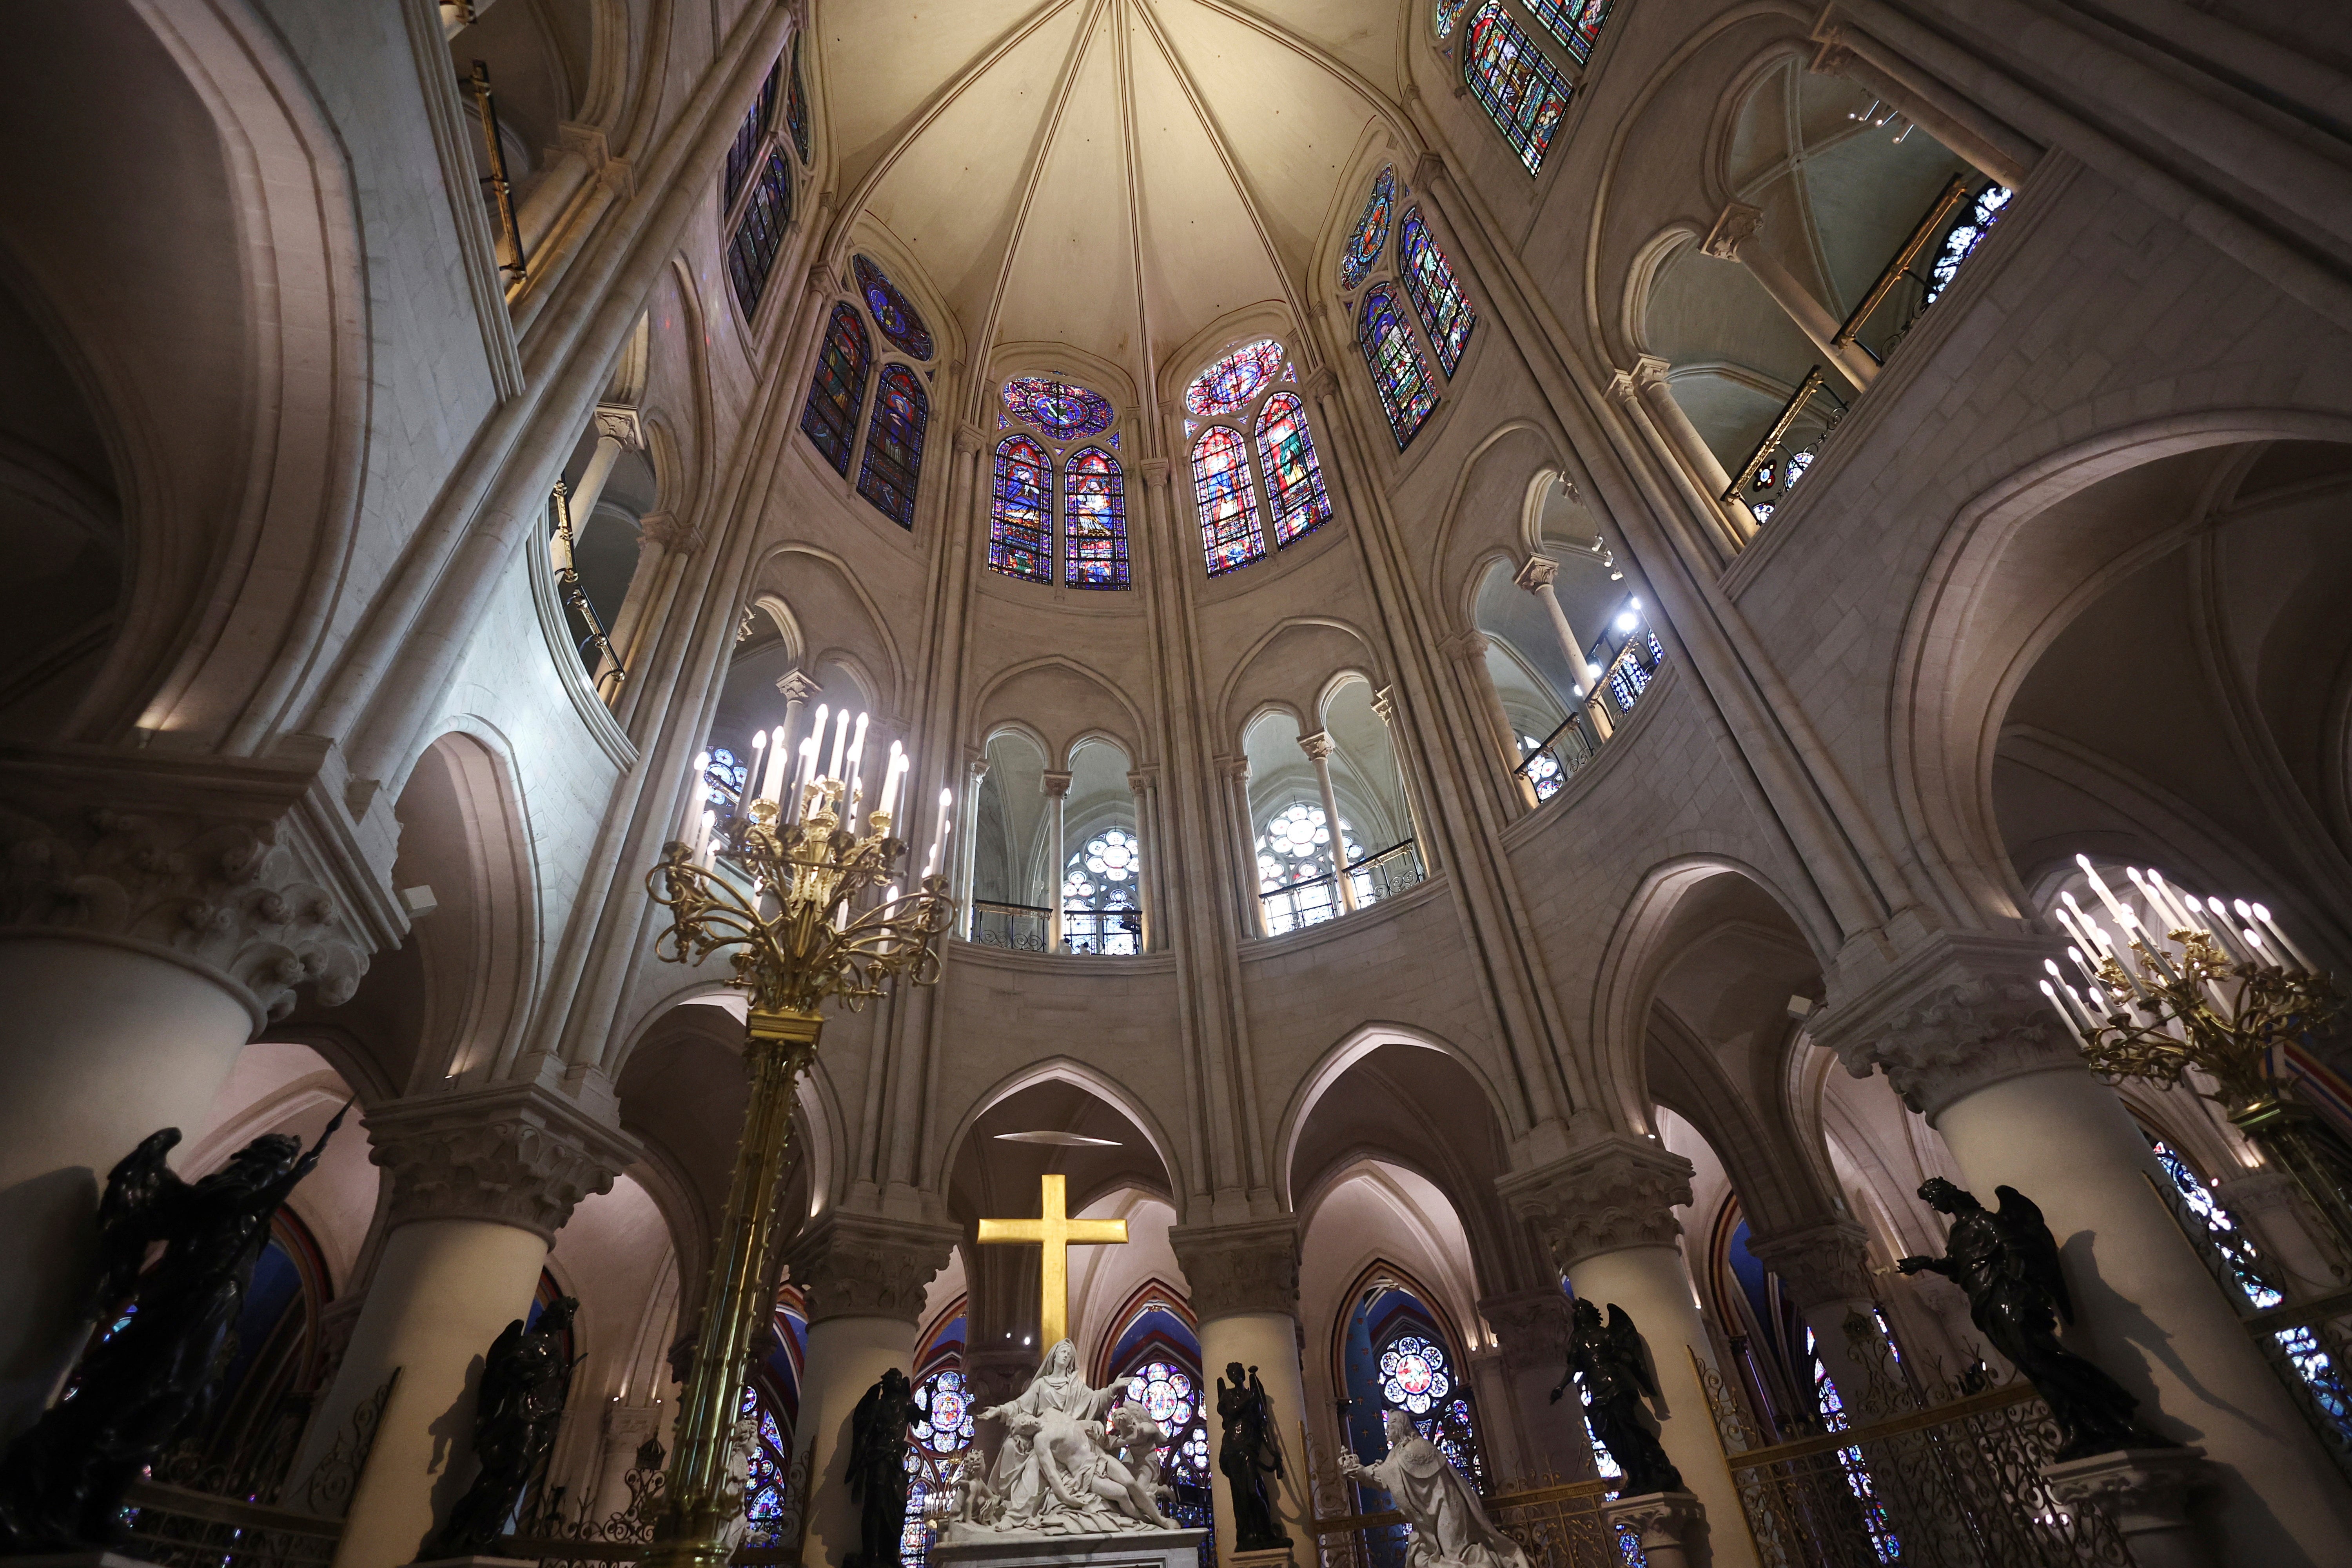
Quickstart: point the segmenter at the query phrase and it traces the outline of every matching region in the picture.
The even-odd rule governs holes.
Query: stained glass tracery
[[[881,332],[891,343],[918,361],[929,361],[936,349],[931,334],[914,306],[875,262],[860,253],[852,257],[853,276]]]
[[[1268,398],[1260,413],[1255,435],[1260,459],[1265,474],[1274,514],[1274,533],[1279,549],[1329,521],[1332,512],[1301,401],[1297,395],[1284,391]]]
[[[1156,1451],[1163,1479],[1179,1484],[1206,1487],[1209,1458],[1205,1427],[1195,1421],[1201,1406],[1192,1378],[1186,1371],[1166,1361],[1155,1360],[1135,1370],[1127,1382],[1126,1400],[1139,1405],[1167,1434],[1171,1441]]]
[[[1442,1344],[1421,1333],[1406,1332],[1390,1341],[1379,1358],[1378,1367],[1382,1404],[1406,1414],[1420,1435],[1433,1442],[1460,1473],[1483,1490],[1485,1477],[1471,1407]]]
[[[1129,586],[1122,470],[1117,461],[1100,447],[1087,446],[1071,456],[1065,468],[1066,581],[1071,588],[1123,589]]]
[[[1241,346],[1207,368],[1188,386],[1184,400],[1188,413],[1202,418],[1229,415],[1246,407],[1276,376],[1286,357],[1280,342],[1267,338]]]
[[[911,528],[928,420],[928,398],[914,370],[901,363],[887,363],[881,373],[857,487],[858,493],[903,527]]]
[[[786,1438],[774,1412],[755,1383],[745,1386],[738,1417],[756,1417],[757,1440],[750,1456],[745,1497],[745,1513],[755,1534],[780,1527],[787,1512],[790,1461]]]
[[[961,1371],[950,1365],[923,1379],[914,1390],[908,1448],[905,1462],[908,1486],[901,1531],[899,1561],[909,1568],[919,1568],[947,1516],[961,1458],[974,1439],[976,1408]]]
[[[722,183],[721,220],[731,212],[756,162],[758,153],[771,123],[777,84],[777,69],[772,68],[758,96],[747,111],[727,155]]]
[[[871,344],[862,318],[853,306],[845,301],[835,304],[802,422],[802,428],[837,472],[846,477],[855,438],[856,423],[871,361]]]
[[[1016,434],[1001,443],[996,451],[988,565],[1006,576],[1045,584],[1052,583],[1051,496],[1052,471],[1045,449],[1028,437]]]
[[[786,125],[797,156],[803,164],[810,160],[809,118],[802,72],[799,40],[796,35],[791,56]]]
[[[1475,312],[1460,288],[1444,256],[1429,233],[1418,207],[1406,211],[1400,227],[1398,244],[1399,272],[1429,335],[1442,371],[1449,378],[1454,374],[1476,321]]]
[[[1360,345],[1399,450],[1403,449],[1434,409],[1436,397],[1417,344],[1399,313],[1395,290],[1384,282],[1370,290],[1363,302],[1360,330]]]
[[[1368,200],[1339,261],[1342,288],[1350,291],[1362,284],[1381,258],[1389,236],[1396,195],[1394,166],[1384,166],[1374,182]]]
[[[1610,6],[1610,0],[1524,0],[1529,10],[1580,64],[1588,60]]]
[[[1192,465],[1209,576],[1213,576],[1249,564],[1265,555],[1264,537],[1258,515],[1255,484],[1241,436],[1228,427],[1218,426],[1209,427],[1192,448]]]
[[[792,217],[792,175],[780,148],[771,148],[751,196],[745,207],[728,247],[728,265],[730,283],[746,320],[755,315]]]
[[[1486,0],[1471,19],[1465,38],[1463,67],[1465,80],[1517,152],[1530,174],[1538,172],[1570,95],[1570,86],[1533,40],[1503,8],[1499,0]]]
[[[1116,414],[1107,398],[1085,387],[1045,377],[1016,377],[1007,381],[1002,396],[1005,411],[1013,417],[1033,424],[1058,441],[1098,434],[1110,427]]]
[[[1437,0],[1433,8],[1433,26],[1436,38],[1442,42],[1451,37],[1466,0]]]

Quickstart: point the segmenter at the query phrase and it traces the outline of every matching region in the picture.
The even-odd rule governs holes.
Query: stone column
[[[1222,755],[1213,760],[1225,784],[1228,800],[1236,827],[1244,908],[1251,911],[1248,917],[1250,934],[1262,936],[1269,934],[1264,901],[1260,892],[1252,810],[1247,790],[1250,768],[1246,755]]]
[[[1750,1237],[1749,1253],[1780,1277],[1784,1289],[1814,1335],[1817,1352],[1855,1426],[1900,1413],[1898,1407],[1871,1402],[1873,1390],[1891,1390],[1899,1385],[1899,1375],[1873,1315],[1876,1304],[1868,1272],[1866,1236],[1858,1225],[1843,1218],[1764,1237]],[[1867,1331],[1852,1331],[1849,1321],[1859,1316]]]
[[[1313,1559],[1315,1551],[1303,1435],[1307,1411],[1303,1373],[1299,1359],[1297,1224],[1293,1216],[1265,1221],[1171,1228],[1169,1239],[1186,1279],[1189,1300],[1196,1314],[1202,1354],[1204,1418],[1210,1422],[1213,1446],[1217,1442],[1213,1390],[1234,1364],[1256,1369],[1272,1406],[1286,1461],[1286,1474],[1269,1484],[1280,1532],[1291,1537],[1293,1561]],[[1236,1555],[1235,1526],[1229,1485],[1221,1472],[1213,1477],[1213,1511],[1220,1564],[1231,1568]],[[1252,1563],[1263,1564],[1265,1553],[1252,1553]]]
[[[1048,908],[1046,952],[1055,954],[1063,951],[1065,933],[1063,879],[1066,850],[1066,796],[1074,776],[1067,771],[1048,770],[1042,774],[1042,787],[1049,801],[1048,811],[1051,852],[1045,892]]]
[[[1549,1395],[1563,1376],[1570,1307],[1565,1293],[1556,1285],[1480,1300],[1478,1310],[1494,1331],[1499,1343],[1507,1415],[1518,1438],[1523,1474],[1516,1479],[1533,1484],[1549,1484],[1549,1476],[1564,1482],[1585,1479],[1596,1473],[1589,1435],[1573,1384],[1557,1404]]]
[[[1594,728],[1596,741],[1607,737],[1613,730],[1605,712],[1605,705],[1585,650],[1559,601],[1555,586],[1559,563],[1542,556],[1531,556],[1515,575],[1514,584],[1535,595],[1546,608],[1574,681],[1582,692],[1581,704]]]
[[[1702,244],[1706,255],[1742,264],[1832,364],[1859,388],[1867,390],[1878,373],[1878,365],[1857,343],[1838,344],[1835,341],[1844,323],[1783,266],[1770,247],[1758,239],[1765,216],[1758,207],[1735,201],[1727,205]]]
[[[1496,1184],[1513,1211],[1533,1225],[1563,1268],[1579,1300],[1606,1310],[1614,1304],[1629,1313],[1650,1347],[1664,1399],[1660,1441],[1701,1509],[1705,1527],[1682,1539],[1704,1542],[1722,1568],[1758,1568],[1736,1487],[1723,1452],[1698,1367],[1713,1367],[1713,1355],[1677,1239],[1681,1229],[1673,1209],[1691,1202],[1690,1163],[1647,1138],[1612,1133],[1545,1165],[1503,1177]],[[1703,1566],[1710,1557],[1694,1550],[1688,1561]]]
[[[653,632],[659,620],[655,609],[665,603],[681,564],[703,542],[699,530],[669,513],[656,511],[638,522],[638,558],[607,638],[614,656],[599,666],[596,688],[609,704],[614,702],[630,672],[639,671],[655,641]]]
[[[959,1234],[951,1227],[919,1224],[835,1208],[821,1216],[789,1250],[790,1278],[806,1295],[809,1329],[795,1447],[809,1451],[809,1500],[803,1563],[836,1565],[859,1545],[859,1511],[847,1489],[851,1416],[860,1397],[891,1367],[911,1374],[911,1355],[929,1283],[948,1260]]]
[[[990,766],[984,752],[967,758],[967,784],[959,814],[961,819],[960,843],[954,850],[953,891],[969,911],[974,884],[979,798]],[[972,929],[968,924],[965,935]]]
[[[1714,532],[1704,540],[1717,567],[1728,562],[1759,530],[1758,520],[1743,499],[1724,499],[1732,487],[1732,479],[1672,394],[1667,362],[1643,354],[1631,372],[1621,372],[1611,381],[1610,391],[1639,434],[1684,489],[1685,498]]]
[[[1357,899],[1347,873],[1345,843],[1328,759],[1336,745],[1326,731],[1299,737],[1299,745],[1313,765],[1328,830],[1334,875],[1343,909],[1351,913],[1357,907]]]
[[[1473,730],[1486,728],[1502,760],[1510,784],[1506,793],[1529,810],[1537,805],[1531,784],[1516,771],[1522,761],[1512,728],[1485,661],[1487,641],[1485,633],[1472,630],[1446,637],[1439,644],[1440,651],[1454,663],[1457,676],[1476,711],[1465,716]]]
[[[593,1108],[535,1085],[502,1085],[397,1100],[369,1112],[366,1128],[391,1189],[383,1251],[335,1382],[319,1407],[292,1468],[291,1495],[350,1425],[353,1412],[397,1373],[363,1470],[352,1493],[332,1568],[390,1568],[411,1562],[472,1479],[471,1424],[483,1357],[500,1331],[528,1310],[553,1237],[583,1197],[609,1191],[615,1174],[636,1157],[635,1148],[611,1120],[609,1104]]]
[[[2165,1436],[2201,1445],[2220,1472],[2217,1521],[2234,1557],[2249,1562],[2326,1561],[2352,1535],[2352,1497],[2150,1183],[2164,1180],[2137,1126],[2116,1094],[2092,1076],[2036,986],[2048,942],[1946,934],[1832,1005],[1808,1027],[1858,1076],[1883,1069],[1895,1091],[1941,1135],[1971,1190],[1990,1207],[2005,1184],[2037,1203],[2061,1247],[2077,1321],[2067,1339],[2140,1399],[2140,1416]]]
[[[1158,766],[1149,765],[1129,771],[1128,780],[1135,804],[1139,858],[1138,895],[1139,930],[1138,952],[1152,952],[1160,938],[1160,911],[1164,907],[1160,855],[1163,839],[1159,820]]]
[[[340,763],[329,752],[324,765],[159,753],[60,754],[8,747],[0,758],[0,1254],[12,1261],[0,1283],[0,1436],[31,1424],[55,1392],[90,1326],[83,1312],[93,1280],[95,1206],[109,1171],[144,1137],[166,1126],[199,1131],[240,1049],[305,990],[330,1007],[351,996],[374,948],[396,945],[404,922],[370,859],[389,868],[392,845],[366,841],[345,815]]]
[[[1846,75],[1897,110],[1956,154],[1995,181],[2012,189],[2021,184],[2040,153],[2029,140],[1863,30],[1847,25],[1836,7],[1824,7],[1811,36],[1822,45],[1809,68],[1817,73]]]
[[[642,447],[643,439],[635,409],[600,403],[593,413],[593,426],[598,440],[577,484],[571,489],[567,502],[575,541],[583,535],[614,466],[624,449]],[[572,565],[560,536],[551,540],[551,563],[560,572]]]
[[[822,694],[822,688],[811,678],[797,668],[779,678],[775,682],[776,689],[785,699],[784,743],[788,760],[791,755],[791,749],[803,739],[800,732],[800,721],[809,700]],[[791,767],[789,759],[786,764],[787,780],[783,787],[789,792]],[[797,804],[787,802],[787,810]]]
[[[1414,752],[1400,738],[1394,686],[1376,689],[1370,705],[1386,728],[1395,758],[1424,875],[1434,875],[1437,869],[1433,858],[1433,843],[1426,827],[1426,813],[1423,799],[1420,775],[1412,762]]]

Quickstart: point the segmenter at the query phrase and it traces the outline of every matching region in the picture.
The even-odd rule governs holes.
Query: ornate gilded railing
[[[2010,190],[1990,183],[1971,193],[1969,177],[1956,174],[1939,193],[1832,341],[1832,347],[1860,346],[1875,363],[1884,363],[1902,340],[1948,286],[1960,263],[1975,249],[2010,199]],[[1862,339],[1863,331],[1885,310],[1893,323],[1875,348]],[[1923,262],[1932,247],[1937,254]]]
[[[1335,919],[1347,912],[1335,873],[1326,873],[1260,890],[1260,900],[1267,933],[1276,935]],[[1425,879],[1425,869],[1420,858],[1416,839],[1410,838],[1348,863],[1345,870],[1359,908],[1393,897]]]
[[[562,597],[586,630],[579,642],[584,662],[590,665],[600,696],[610,703],[627,677],[599,616],[586,594],[575,566],[576,533],[565,484],[560,479],[552,487],[551,500],[554,512],[554,545],[551,555],[556,583]],[[586,657],[592,650],[596,658]]]
[[[163,1568],[321,1568],[331,1561],[342,1531],[342,1521],[270,1505],[205,1493],[151,1479],[133,1483],[126,1497],[126,1556]]]
[[[1812,366],[1733,479],[1721,499],[1726,502],[1743,500],[1760,522],[1769,521],[1775,510],[1803,476],[1846,411],[1846,405],[1828,389],[1822,366]],[[1801,444],[1794,443],[1795,428],[1817,395],[1827,399],[1832,406],[1822,417],[1820,429]]]
[[[1000,902],[976,899],[970,900],[971,918],[966,940],[974,944],[1026,952],[1045,952],[1051,910],[1047,907]]]
[[[508,258],[499,268],[519,283],[527,273],[527,259],[519,226],[488,68],[483,61],[476,60],[466,84],[474,98],[484,137],[488,164],[491,172],[482,181],[492,198]]]

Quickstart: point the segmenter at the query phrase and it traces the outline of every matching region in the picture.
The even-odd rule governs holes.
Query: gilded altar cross
[[[1066,1183],[1064,1174],[1041,1175],[1041,1216],[1038,1220],[981,1218],[977,1240],[981,1243],[1036,1243],[1042,1245],[1040,1295],[1040,1354],[1068,1335],[1068,1284],[1067,1248],[1073,1244],[1125,1244],[1129,1238],[1126,1220],[1070,1219],[1066,1215]]]

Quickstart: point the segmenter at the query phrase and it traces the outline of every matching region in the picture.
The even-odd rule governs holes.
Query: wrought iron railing
[[[1580,710],[1568,718],[1545,739],[1527,748],[1514,774],[1527,781],[1539,804],[1558,794],[1574,773],[1597,756],[1601,743],[1588,715]]]
[[[1072,953],[1102,956],[1133,956],[1141,952],[1141,911],[1132,908],[1095,909],[1066,906],[1063,914],[1063,950]]]
[[[163,1568],[322,1568],[331,1561],[342,1531],[342,1521],[279,1507],[207,1493],[150,1479],[132,1483],[123,1515],[126,1556]]]
[[[551,492],[556,545],[551,556],[555,581],[564,603],[578,618],[585,632],[577,644],[584,664],[588,665],[600,695],[610,702],[627,677],[599,616],[585,592],[575,566],[576,537],[566,485],[559,479]]]
[[[1733,479],[1721,499],[1726,502],[1743,500],[1760,523],[1768,521],[1815,460],[1823,444],[1846,412],[1846,405],[1828,389],[1822,366],[1812,366]],[[1793,444],[1796,426],[1817,395],[1827,399],[1831,407],[1821,416],[1821,427],[1801,444]]]
[[[2005,207],[2012,192],[1990,183],[1971,192],[1969,177],[1956,174],[1941,191],[1832,341],[1834,348],[1859,346],[1877,363],[1884,363],[1902,340],[1948,287],[1959,266],[1977,247]],[[1867,330],[1879,339],[1875,347],[1863,336]]]
[[[1645,626],[1638,625],[1620,641],[1609,635],[1596,640],[1588,652],[1588,664],[1601,668],[1602,672],[1591,688],[1593,697],[1607,702],[1618,722],[1632,714],[1663,662],[1664,649],[1654,633]]]
[[[1015,951],[1045,952],[1051,910],[1045,907],[992,901],[975,899],[971,900],[971,920],[967,940],[972,943]]]
[[[545,1511],[522,1519],[514,1533],[499,1538],[497,1558],[536,1563],[538,1568],[593,1568],[639,1562],[650,1550],[665,1487],[661,1446],[655,1440],[639,1447],[640,1463],[624,1477],[630,1500],[625,1508],[601,1519],[593,1517],[588,1500],[567,1513],[559,1489]],[[737,1568],[780,1568],[799,1563],[804,1532],[808,1453],[804,1450],[794,1461],[786,1478],[784,1512],[777,1519],[743,1521],[742,1533],[728,1561]]]
[[[1334,919],[1347,911],[1335,873],[1328,872],[1262,890],[1259,895],[1265,931],[1272,936]],[[1392,897],[1426,879],[1415,839],[1409,838],[1349,863],[1345,869],[1359,908]]]

